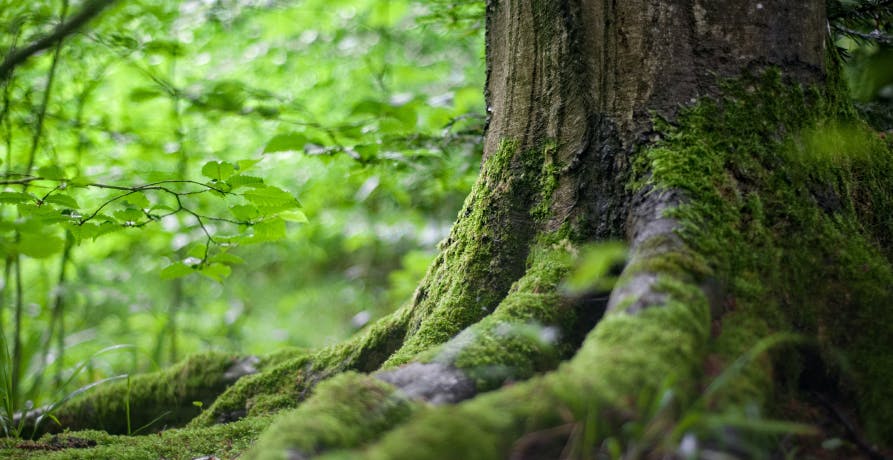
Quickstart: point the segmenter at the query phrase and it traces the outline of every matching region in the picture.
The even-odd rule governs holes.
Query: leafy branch
[[[29,44],[11,51],[0,65],[0,80],[6,80],[14,69],[32,56],[51,47],[68,36],[74,33],[91,20],[97,16],[107,7],[117,0],[88,0],[80,12],[71,17],[70,20],[62,22],[48,34],[37,39]]]

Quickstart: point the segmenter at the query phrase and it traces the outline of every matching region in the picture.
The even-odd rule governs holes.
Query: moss
[[[193,403],[200,400],[204,406],[211,404],[216,396],[234,381],[236,377],[226,376],[227,371],[239,360],[236,355],[221,353],[207,353],[191,356],[182,362],[163,371],[130,377],[129,381],[121,380],[100,385],[83,396],[75,398],[54,410],[52,414],[61,424],[46,421],[39,427],[40,431],[57,431],[61,428],[72,429],[82,429],[86,428],[101,429],[114,434],[127,434],[129,425],[133,430],[140,428],[151,431],[186,423],[200,412]],[[130,417],[128,421],[128,404]]]
[[[573,263],[571,244],[565,240],[558,243],[540,243],[531,250],[526,274],[514,284],[507,295],[492,314],[470,327],[442,346],[431,349],[418,358],[423,362],[434,361],[458,367],[475,380],[477,391],[488,391],[508,382],[526,379],[537,373],[555,368],[562,357],[571,354],[563,339],[571,334],[578,315],[573,306],[558,294],[559,284],[567,275]]]
[[[412,307],[412,316],[404,346],[385,363],[384,367],[392,367],[412,361],[417,355],[449,340],[463,330],[491,313],[506,295],[512,283],[523,274],[525,261],[534,231],[530,216],[530,208],[539,193],[536,180],[545,160],[543,149],[523,150],[511,141],[504,141],[499,148],[485,159],[480,177],[469,196],[449,237],[441,246],[441,254],[430,269],[417,292]]]
[[[313,396],[297,409],[282,412],[272,425],[259,439],[256,446],[245,455],[245,459],[282,459],[297,455],[302,456],[315,455],[334,448],[350,448],[371,440],[405,420],[413,413],[414,405],[397,393],[394,387],[371,377],[352,373],[344,373],[318,386],[314,391]]]
[[[53,436],[47,435],[36,443],[28,445],[19,444],[22,448],[0,449],[0,457],[13,460],[24,459],[71,460],[140,460],[160,458],[174,460],[188,460],[211,456],[222,459],[235,458],[245,451],[271,422],[270,417],[252,417],[234,423],[210,427],[168,430],[153,435],[135,436],[114,436],[102,431],[75,431]],[[56,451],[57,446],[88,444],[96,444],[88,448],[72,448]]]
[[[543,458],[557,458],[568,444],[575,442],[570,434],[590,430],[593,447],[636,414],[631,410],[638,394],[649,389],[655,390],[665,376],[677,376],[676,381],[688,381],[696,373],[709,332],[709,313],[706,299],[696,286],[667,279],[659,285],[669,296],[666,304],[647,309],[635,316],[620,312],[609,315],[592,331],[575,357],[554,372],[483,395],[455,406],[439,408],[421,413],[411,421],[390,432],[379,442],[360,451],[337,452],[320,458],[417,459],[489,459],[513,456],[524,458],[525,441],[535,440],[535,453]],[[592,427],[593,420],[604,421],[604,426]]]
[[[317,383],[346,370],[373,371],[392,353],[401,345],[408,318],[408,309],[403,308],[378,321],[361,333],[346,342],[314,352],[294,355],[289,359],[277,356],[266,358],[270,365],[260,373],[243,378],[216,399],[210,407],[190,423],[194,426],[204,426],[236,420],[246,416],[262,415],[297,406]]]
[[[835,90],[804,89],[786,83],[778,71],[769,71],[763,76],[728,84],[720,101],[703,101],[679,117],[672,126],[663,125],[663,141],[643,152],[651,176],[639,178],[637,185],[684,191],[687,203],[669,213],[680,222],[682,239],[698,253],[708,255],[708,266],[728,289],[722,307],[735,315],[723,322],[722,347],[737,348],[774,331],[795,331],[818,338],[830,362],[832,349],[841,349],[852,368],[851,383],[839,382],[856,401],[870,433],[877,439],[893,438],[893,389],[887,384],[893,376],[892,357],[884,344],[893,343],[893,319],[889,307],[893,299],[890,258],[893,203],[890,189],[893,154],[879,137],[853,117],[853,110],[836,96]],[[781,367],[800,368],[796,362],[788,362]],[[742,387],[740,391],[756,397],[755,392]],[[762,327],[751,322],[757,317]]]

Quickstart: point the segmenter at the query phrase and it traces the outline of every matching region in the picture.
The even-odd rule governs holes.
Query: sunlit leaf
[[[279,134],[270,139],[264,148],[264,153],[290,152],[289,151],[299,152],[303,151],[309,140],[304,134],[293,132],[291,133]]]
[[[59,193],[50,195],[44,200],[46,203],[50,203],[60,205],[60,206],[72,209],[77,209],[80,207],[78,203],[75,199],[70,196],[66,194],[57,194]]]
[[[222,161],[208,161],[203,167],[201,172],[204,176],[216,181],[223,181],[230,177],[235,172],[235,167],[231,163]]]
[[[196,270],[190,266],[187,265],[182,262],[178,261],[168,266],[161,270],[159,274],[161,278],[165,280],[169,280],[184,277],[196,272]]]
[[[241,187],[246,186],[260,186],[264,184],[264,180],[260,177],[248,176],[240,175],[234,175],[228,178],[225,182],[234,190]]]
[[[296,198],[289,193],[279,188],[272,186],[264,186],[244,192],[243,196],[256,206],[263,212],[274,212],[299,207],[299,203]]]
[[[288,222],[305,223],[309,222],[308,218],[304,213],[299,210],[293,210],[289,211],[285,211],[277,214],[278,217]]]

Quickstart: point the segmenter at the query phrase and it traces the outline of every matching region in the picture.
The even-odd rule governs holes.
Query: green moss
[[[61,428],[72,429],[101,429],[114,434],[128,434],[128,421],[132,431],[142,427],[151,431],[186,423],[200,412],[193,403],[198,401],[207,406],[228,386],[233,383],[234,378],[224,375],[239,360],[236,355],[221,353],[209,353],[192,356],[182,362],[163,371],[129,377],[129,382],[122,380],[103,384],[55,409],[52,414],[60,422],[61,426],[47,420],[39,427],[41,432],[45,430],[57,431]],[[126,410],[129,403],[130,420]]]
[[[412,361],[417,355],[449,340],[463,330],[491,313],[504,298],[513,282],[523,274],[524,264],[534,231],[530,215],[531,204],[539,195],[536,182],[544,161],[543,149],[522,150],[512,141],[504,141],[499,148],[485,159],[480,177],[469,196],[449,237],[441,246],[442,252],[429,271],[416,294],[406,342],[400,350],[388,359],[383,367],[392,367]]]
[[[786,83],[780,74],[772,70],[762,77],[728,85],[721,101],[703,101],[679,117],[672,126],[663,126],[663,141],[643,153],[652,174],[638,179],[637,185],[683,191],[687,203],[669,213],[681,223],[681,236],[696,253],[707,255],[709,267],[729,293],[720,306],[736,313],[718,344],[739,350],[743,344],[775,331],[796,331],[819,339],[824,350],[841,349],[852,368],[852,384],[840,383],[857,401],[868,429],[876,439],[893,438],[893,389],[887,384],[893,376],[890,354],[885,344],[893,343],[893,316],[889,308],[893,298],[890,258],[893,199],[890,190],[893,154],[874,132],[852,117],[853,110],[831,91],[807,90]],[[759,318],[763,326],[735,324],[742,318]],[[797,363],[785,363],[782,367],[797,367]],[[742,336],[744,329],[756,334]]]
[[[210,456],[218,458],[235,458],[247,449],[259,435],[271,422],[270,417],[252,417],[233,423],[211,427],[168,430],[153,435],[135,436],[114,436],[102,431],[75,431],[53,436],[47,435],[36,443],[17,445],[22,447],[7,449],[0,449],[0,457],[13,460],[24,459],[71,460],[136,460],[155,459],[188,460]],[[58,451],[59,446],[84,445],[87,441],[95,446],[87,448],[69,448]]]
[[[418,459],[490,459],[518,455],[527,441],[535,440],[536,454],[546,458],[559,457],[564,448],[575,441],[572,434],[587,432],[593,447],[637,415],[634,408],[637,395],[650,389],[655,392],[664,377],[676,376],[675,381],[690,381],[697,372],[709,332],[709,313],[706,299],[696,286],[667,279],[658,286],[667,293],[668,302],[633,315],[620,312],[609,315],[590,333],[577,355],[555,372],[491,392],[457,405],[424,412],[411,421],[388,433],[379,443],[359,451],[334,453],[321,458]],[[600,421],[604,426],[595,426],[593,420]]]
[[[311,353],[299,354],[289,359],[278,357],[268,358],[269,366],[260,373],[242,378],[214,401],[210,407],[190,423],[194,426],[206,426],[236,420],[246,416],[268,414],[287,408],[295,407],[302,402],[317,383],[346,370],[373,371],[392,353],[401,346],[408,318],[408,309],[403,308],[378,321],[363,332],[346,342]]]
[[[507,382],[523,380],[538,372],[553,369],[569,351],[560,339],[571,334],[578,312],[558,294],[558,286],[567,275],[573,263],[572,247],[568,241],[557,243],[540,243],[531,251],[526,274],[514,284],[507,295],[493,313],[467,329],[442,346],[432,349],[418,357],[421,362],[435,361],[458,367],[475,380],[477,391],[487,391],[498,387]]]
[[[405,420],[413,413],[414,405],[397,393],[394,387],[368,376],[351,373],[344,373],[318,386],[314,391],[314,395],[298,408],[281,413],[273,424],[259,439],[256,446],[246,454],[245,459],[286,459],[290,451],[304,456],[313,455],[335,448],[350,448],[371,440]]]

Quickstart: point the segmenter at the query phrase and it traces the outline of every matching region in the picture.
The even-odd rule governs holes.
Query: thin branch
[[[8,55],[0,65],[0,80],[6,80],[13,69],[34,55],[53,46],[59,41],[75,32],[100,13],[117,0],[90,0],[84,6],[80,12],[75,15],[68,21],[61,23],[50,33],[38,39],[26,46],[15,50]]]
[[[885,44],[893,44],[893,36],[884,33],[877,30],[869,33],[862,32],[836,24],[832,27],[839,32],[846,35],[853,36],[869,41],[872,41]]]

